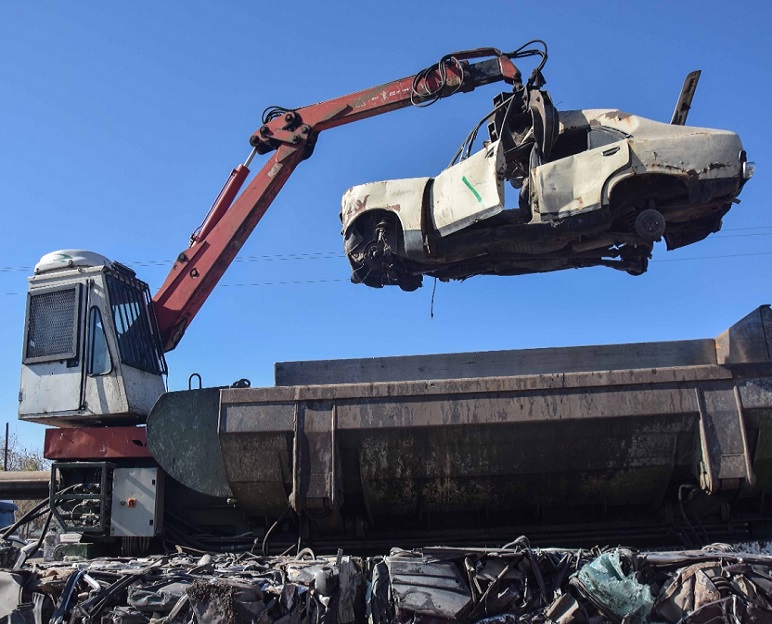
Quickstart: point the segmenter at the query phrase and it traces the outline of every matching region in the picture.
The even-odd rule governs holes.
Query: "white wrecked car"
[[[461,279],[480,274],[513,275],[602,265],[638,275],[646,271],[654,242],[663,237],[671,250],[700,240],[720,229],[722,220],[753,171],[738,136],[731,132],[678,125],[685,117],[668,125],[612,109],[554,112],[546,92],[534,91],[517,116],[494,112],[490,141],[481,150],[446,169],[439,176],[376,182],[353,187],[343,195],[341,216],[346,253],[352,266],[352,281],[375,287],[398,283],[405,291],[420,287],[423,274],[444,280]],[[505,205],[505,181],[520,189],[519,198]]]

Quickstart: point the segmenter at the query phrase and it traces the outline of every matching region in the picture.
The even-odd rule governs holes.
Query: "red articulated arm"
[[[520,73],[511,60],[515,53],[504,54],[492,47],[446,55],[439,63],[412,76],[328,101],[292,110],[276,108],[268,112],[263,125],[250,139],[253,150],[248,161],[234,170],[200,230],[192,236],[190,246],[179,255],[163,285],[153,299],[164,351],[174,348],[193,319],[297,165],[311,155],[318,133],[324,130],[409,106],[425,106],[456,93],[468,92],[479,86],[500,81],[520,85]],[[272,153],[271,157],[237,198],[237,194],[249,173],[248,167],[253,155]],[[490,57],[472,64],[468,60]]]

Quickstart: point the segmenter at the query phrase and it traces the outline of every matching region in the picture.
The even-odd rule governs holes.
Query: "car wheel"
[[[637,235],[646,242],[655,242],[661,240],[666,228],[666,221],[662,214],[657,210],[653,208],[647,208],[639,213],[635,220],[635,230]]]
[[[398,284],[401,289],[406,292],[412,292],[421,287],[423,278],[422,275],[415,275],[404,272],[398,276]]]
[[[647,272],[649,260],[653,245],[649,243],[638,245],[624,245],[620,250],[621,265],[620,269],[634,276],[639,276]]]
[[[389,213],[379,212],[365,215],[358,220],[346,238],[345,249],[352,267],[352,283],[362,283],[373,288],[380,288],[386,285],[398,285],[402,290],[410,292],[422,286],[422,275],[415,275],[408,271],[404,265],[404,259],[399,255],[401,231],[395,216]]]
[[[640,258],[635,262],[630,264],[626,270],[627,274],[634,276],[638,276],[642,275],[647,272],[648,266],[648,258]]]

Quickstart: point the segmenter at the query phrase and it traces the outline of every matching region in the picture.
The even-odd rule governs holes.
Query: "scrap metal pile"
[[[532,549],[523,538],[501,549],[428,548],[410,551],[395,550],[387,557],[361,558],[345,556],[317,557],[306,548],[295,557],[260,557],[250,553],[200,556],[183,553],[137,559],[105,559],[64,562],[28,562],[19,569],[0,571],[0,622],[51,623],[72,622],[130,623],[299,624],[368,622],[372,624],[456,622],[486,624],[544,623],[587,624],[650,622],[697,624],[717,622],[772,622],[772,556],[735,552],[727,545],[715,545],[699,551],[641,552],[620,548],[604,550]]]

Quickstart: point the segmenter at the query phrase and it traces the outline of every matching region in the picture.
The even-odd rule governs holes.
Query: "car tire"
[[[635,230],[637,235],[646,242],[655,242],[660,240],[665,233],[666,223],[664,216],[657,210],[653,208],[649,208],[640,212],[635,219]]]
[[[398,284],[402,291],[409,292],[413,292],[422,286],[423,279],[421,275],[415,275],[408,273],[401,273],[398,278]]]

